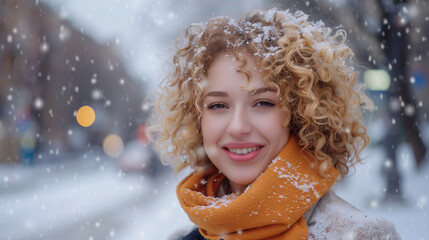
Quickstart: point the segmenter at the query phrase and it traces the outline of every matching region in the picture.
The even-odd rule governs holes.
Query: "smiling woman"
[[[149,128],[158,135],[157,147],[164,152],[163,161],[179,171],[188,166],[196,170],[180,182],[177,188],[177,194],[182,207],[198,228],[183,239],[400,239],[394,227],[385,220],[367,216],[339,198],[330,190],[339,176],[344,177],[352,165],[361,160],[359,154],[369,142],[365,126],[361,123],[362,108],[370,108],[372,104],[356,83],[356,76],[353,68],[347,65],[353,57],[353,52],[344,43],[346,39],[344,30],[335,32],[320,22],[310,22],[307,15],[299,11],[294,13],[272,9],[267,11],[247,12],[238,22],[226,17],[216,17],[206,23],[191,25],[178,40],[177,51],[173,59],[174,71],[164,82],[157,103],[157,114],[154,119],[155,124]]]
[[[203,105],[201,124],[204,148],[208,157],[215,166],[227,176],[232,192],[241,192],[263,172],[287,142],[289,135],[289,128],[281,126],[285,120],[285,114],[279,106],[280,100],[275,88],[267,88],[251,55],[244,52],[240,52],[247,61],[246,67],[252,77],[248,80],[245,74],[238,72],[240,65],[232,53],[226,52],[219,55],[208,70],[207,77],[207,84],[204,90]]]

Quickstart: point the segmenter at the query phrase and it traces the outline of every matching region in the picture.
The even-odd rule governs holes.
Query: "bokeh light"
[[[364,80],[369,89],[369,90],[376,91],[384,91],[388,90],[391,84],[391,80],[389,75],[388,72],[382,69],[369,69],[365,71],[364,76]]]
[[[87,106],[82,106],[78,111],[76,117],[77,121],[80,125],[84,127],[88,127],[92,125],[95,119],[95,113],[93,109],[91,107]]]
[[[121,155],[124,149],[124,144],[122,138],[115,134],[109,134],[103,141],[103,150],[107,156],[112,157],[110,158],[115,158]]]

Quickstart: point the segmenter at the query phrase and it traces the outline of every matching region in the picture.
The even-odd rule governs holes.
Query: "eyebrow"
[[[202,98],[210,97],[208,96],[217,97],[228,97],[228,94],[226,92],[218,91],[213,91],[208,93]]]
[[[270,87],[261,87],[263,88],[253,89],[252,89],[248,91],[248,95],[252,96],[266,92],[276,92],[278,91],[274,88]],[[204,99],[208,97],[227,97],[229,96],[227,92],[219,91],[210,91],[212,92],[208,92],[203,98]]]
[[[255,95],[266,92],[275,92],[276,94],[277,90],[275,88],[271,87],[265,87],[261,88],[255,89],[250,90],[248,94],[251,95]]]

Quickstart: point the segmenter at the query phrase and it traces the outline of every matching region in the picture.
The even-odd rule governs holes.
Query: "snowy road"
[[[108,236],[113,237],[116,233],[129,224],[128,214],[123,214],[131,209],[145,203],[145,198],[151,189],[153,180],[143,175],[126,175],[112,165],[99,158],[83,158],[79,160],[68,160],[52,165],[44,165],[32,167],[19,167],[1,166],[0,171],[2,183],[0,187],[0,239],[107,239]]]

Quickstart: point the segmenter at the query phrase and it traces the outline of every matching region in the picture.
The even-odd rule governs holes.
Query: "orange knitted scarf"
[[[303,214],[325,194],[335,182],[338,176],[336,169],[332,167],[328,170],[329,178],[324,178],[319,175],[316,168],[311,168],[302,151],[296,138],[292,134],[287,144],[262,175],[241,194],[231,194],[220,198],[215,196],[221,183],[226,177],[216,169],[212,168],[204,172],[195,172],[183,180],[177,187],[177,193],[180,203],[192,222],[198,226],[201,234],[208,239],[243,239],[247,240],[258,239],[308,239],[308,229]]]

